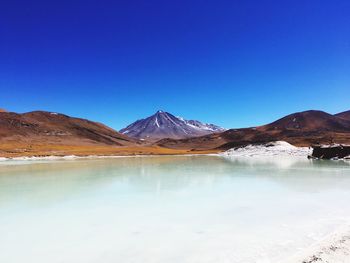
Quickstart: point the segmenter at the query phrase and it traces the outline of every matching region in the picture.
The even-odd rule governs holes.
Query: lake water
[[[270,263],[283,262],[350,221],[350,162],[332,161],[313,161],[305,159],[283,159],[276,157],[265,159],[254,159],[250,158],[230,159],[214,156],[136,157],[59,161],[4,161],[0,163],[0,263],[78,263],[82,262],[115,263],[218,263],[226,262]]]

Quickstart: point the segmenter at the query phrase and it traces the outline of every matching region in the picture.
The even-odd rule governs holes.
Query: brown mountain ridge
[[[12,157],[17,156],[68,155],[124,155],[147,154],[176,154],[199,153],[211,153],[249,144],[256,144],[279,140],[283,140],[298,146],[309,146],[313,144],[328,144],[333,143],[350,144],[350,124],[349,111],[333,115],[322,111],[311,110],[291,114],[266,125],[248,128],[234,129],[202,136],[183,139],[163,139],[154,143],[131,138],[114,130],[100,123],[73,117],[58,113],[42,111],[35,111],[21,114],[10,112],[0,112],[0,156]]]
[[[39,156],[44,156],[53,155],[57,156],[72,155],[82,156],[93,155],[134,155],[138,154],[142,155],[149,154],[187,154],[188,150],[175,150],[153,146],[138,140],[126,136],[103,124],[84,119],[71,117],[60,113],[41,111],[35,111],[22,114],[4,111],[0,113],[0,157]]]
[[[345,119],[350,120],[350,110],[348,111],[342,112],[335,115],[335,116]]]
[[[137,141],[117,132],[111,128],[99,123],[90,121],[85,119],[70,117],[63,114],[41,111],[35,111],[21,114],[10,112],[0,112],[0,141],[3,142],[16,141],[16,142],[57,144],[82,145],[98,144],[123,146],[137,143]]]
[[[221,133],[187,139],[179,140],[164,139],[157,142],[158,146],[176,149],[190,148],[194,150],[219,149],[224,150],[249,144],[265,143],[270,141],[283,140],[298,146],[309,146],[313,144],[324,144],[337,143],[350,144],[350,120],[321,111],[311,110],[291,114],[269,124],[257,127],[238,129],[231,129]]]

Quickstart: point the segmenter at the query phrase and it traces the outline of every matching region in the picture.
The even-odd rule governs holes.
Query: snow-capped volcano
[[[215,125],[211,124],[206,124],[199,121],[193,120],[186,120],[180,117],[176,117],[168,112],[158,111],[153,115],[144,119],[139,120],[120,130],[120,132],[130,137],[139,139],[152,140],[157,140],[165,138],[171,138],[178,139],[187,138],[205,135],[212,133],[220,132],[225,130],[225,129]]]

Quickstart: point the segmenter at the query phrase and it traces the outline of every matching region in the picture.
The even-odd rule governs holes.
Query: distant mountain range
[[[35,111],[21,114],[0,110],[0,156],[18,156],[22,153],[43,155],[76,154],[84,155],[97,154],[167,154],[206,151],[215,152],[249,144],[258,144],[273,141],[282,140],[298,146],[309,146],[313,144],[326,144],[335,143],[350,144],[350,111],[339,113],[334,115],[321,111],[310,110],[291,114],[269,124],[256,127],[226,130],[213,124],[205,124],[201,122],[192,120],[186,120],[166,112],[160,111],[150,117],[137,121],[118,132],[100,123],[53,112]]]
[[[334,115],[321,111],[310,110],[291,114],[276,121],[269,124],[257,127],[237,129],[231,129],[217,134],[213,134],[199,137],[179,140],[165,139],[157,142],[158,146],[177,149],[191,148],[196,150],[217,149],[224,150],[243,145],[269,142],[271,141],[282,140],[298,146],[308,146],[320,143],[324,144],[337,143],[350,144],[350,111],[340,113]]]
[[[155,114],[144,119],[139,120],[120,130],[120,133],[124,134],[130,137],[138,139],[154,141],[166,138],[179,139],[195,137],[225,131],[225,129],[216,125],[203,123],[199,121],[195,120],[187,120],[183,118],[175,116],[167,112],[159,110]]]

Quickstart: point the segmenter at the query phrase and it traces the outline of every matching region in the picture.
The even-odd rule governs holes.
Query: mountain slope
[[[275,130],[279,130],[310,131],[328,131],[339,132],[350,131],[350,122],[338,117],[322,111],[311,110],[309,111],[300,112],[288,115],[276,121],[260,128],[263,130],[270,131]]]
[[[70,117],[63,114],[53,113],[41,111],[28,112],[30,113],[19,114],[11,112],[0,112],[0,142],[6,142],[48,144],[71,145],[94,145],[98,144],[103,145],[114,145],[118,146],[131,145],[135,144],[137,141],[126,136],[102,124],[83,119]]]
[[[131,137],[139,139],[152,140],[158,140],[164,138],[169,138],[178,139],[194,137],[224,131],[225,129],[212,124],[205,124],[201,122],[193,120],[186,120],[182,118],[175,116],[167,112],[161,111],[157,111],[155,114],[147,118],[136,121],[120,131],[122,133]]]
[[[266,125],[257,127],[240,129],[231,129],[221,133],[186,139],[178,140],[168,139],[164,139],[157,142],[158,146],[176,149],[190,148],[196,150],[221,149],[228,149],[239,146],[250,144],[266,143],[272,141],[283,140],[295,145],[304,146],[309,146],[318,143],[337,143],[350,144],[350,121],[321,111],[305,111],[288,115],[276,121]]]
[[[350,120],[350,110],[348,111],[343,112],[333,115],[335,116],[343,119]]]

